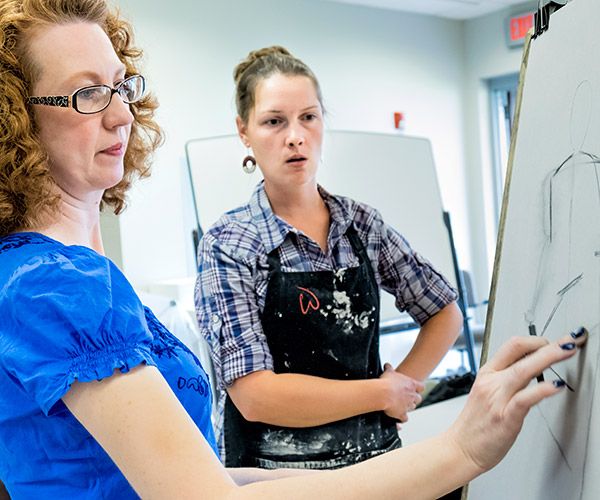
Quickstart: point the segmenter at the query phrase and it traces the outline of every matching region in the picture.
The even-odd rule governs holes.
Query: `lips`
[[[116,156],[121,155],[124,153],[124,147],[123,143],[116,143],[108,148],[101,150],[100,153],[102,153]]]
[[[307,160],[307,158],[301,155],[294,155],[292,156],[286,160],[286,163],[290,163],[292,164],[302,162]]]

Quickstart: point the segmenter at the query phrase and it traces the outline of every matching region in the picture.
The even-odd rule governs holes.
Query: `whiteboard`
[[[599,0],[575,0],[552,15],[549,30],[530,42],[523,63],[517,128],[513,140],[488,316],[484,353],[493,352],[512,335],[528,335],[533,327],[537,334],[555,340],[580,326],[586,326],[591,334],[585,349],[575,358],[543,374],[548,381],[561,376],[574,389],[542,403],[532,410],[514,447],[497,467],[469,484],[469,499],[502,500],[507,498],[557,500],[600,499],[600,432],[598,380],[600,301],[600,128],[600,38],[597,31],[600,11]]]
[[[322,161],[318,174],[318,181],[327,191],[367,203],[380,211],[385,221],[406,237],[413,248],[428,259],[456,287],[456,282],[448,233],[443,221],[443,209],[430,142],[425,139],[389,134],[341,131],[326,131],[324,139]],[[247,153],[237,135],[225,136],[189,141],[187,147],[190,174],[199,222],[205,232],[223,213],[247,202],[261,177],[258,168],[253,175],[244,174],[241,167],[242,159]],[[385,321],[399,316],[392,295],[383,292],[381,319]]]

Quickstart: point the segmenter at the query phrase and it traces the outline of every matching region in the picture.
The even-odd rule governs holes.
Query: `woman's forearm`
[[[427,321],[422,327],[414,345],[407,356],[398,366],[396,370],[417,380],[425,380],[439,363],[455,342],[462,329],[462,314],[454,301],[445,307]]]
[[[236,490],[233,497],[237,499],[296,499],[319,498],[351,500],[352,499],[362,500],[366,498],[422,500],[437,498],[468,482],[482,472],[462,451],[460,447],[447,433],[428,440],[385,454],[355,465],[334,471],[325,471],[309,478],[292,477],[275,481],[269,481],[248,485]]]
[[[388,382],[378,379],[340,381],[312,376],[296,374],[276,374],[270,371],[260,371],[238,379],[228,391],[233,402],[247,420],[288,427],[312,427],[370,412],[382,410],[390,403],[391,395]]]

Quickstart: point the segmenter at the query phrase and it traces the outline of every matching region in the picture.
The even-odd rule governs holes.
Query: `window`
[[[493,143],[493,171],[492,173],[494,194],[495,223],[497,228],[499,220],[502,203],[503,190],[506,174],[516,103],[518,84],[518,74],[488,80],[491,99],[491,112]]]

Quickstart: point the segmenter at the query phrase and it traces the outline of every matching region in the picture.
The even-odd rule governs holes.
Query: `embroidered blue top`
[[[445,306],[457,299],[456,292],[445,278],[425,259],[412,249],[404,237],[384,222],[379,212],[370,206],[345,197],[330,194],[319,185],[319,193],[330,211],[330,224],[326,253],[310,238],[274,214],[261,180],[248,203],[225,214],[203,235],[198,252],[199,268],[195,297],[197,318],[202,333],[209,343],[219,389],[219,418],[216,427],[223,459],[225,453],[222,437],[223,411],[225,399],[224,389],[238,378],[258,370],[273,370],[273,361],[261,324],[260,316],[265,304],[269,269],[267,255],[278,247],[282,272],[306,272],[341,269],[358,266],[358,260],[346,235],[347,228],[352,224],[364,244],[380,287],[395,296],[398,310],[406,311],[421,325]]]
[[[196,357],[159,322],[150,310],[142,305],[128,281],[111,261],[86,247],[64,245],[38,233],[20,233],[0,238],[0,478],[13,498],[137,498],[134,491],[103,449],[69,411],[61,399],[75,380],[86,382],[110,377],[115,369],[125,372],[142,363],[157,367],[216,453],[215,439],[211,424],[211,395],[207,376]],[[127,411],[116,407],[115,412]]]

